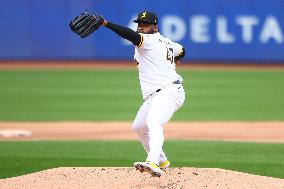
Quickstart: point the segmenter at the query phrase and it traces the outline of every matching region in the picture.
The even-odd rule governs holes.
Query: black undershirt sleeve
[[[135,46],[140,47],[143,41],[143,37],[138,33],[134,31],[127,27],[122,26],[109,22],[107,22],[106,27],[112,30],[113,31],[121,37],[128,40],[134,44]]]

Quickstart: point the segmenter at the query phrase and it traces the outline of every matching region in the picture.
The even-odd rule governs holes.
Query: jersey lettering
[[[174,55],[173,48],[168,48],[167,46],[167,57],[166,55],[168,61],[169,60],[172,64],[174,61]]]

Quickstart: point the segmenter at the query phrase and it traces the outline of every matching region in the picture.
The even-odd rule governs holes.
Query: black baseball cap
[[[135,20],[132,22],[139,23],[143,22],[146,23],[150,23],[156,25],[158,24],[158,19],[155,13],[148,11],[143,11],[139,13],[136,20]]]

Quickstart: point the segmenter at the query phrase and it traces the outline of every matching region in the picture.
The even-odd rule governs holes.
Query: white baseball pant
[[[182,84],[170,84],[158,92],[153,95],[145,101],[140,108],[133,123],[132,128],[137,134],[139,139],[148,155],[146,161],[150,161],[157,164],[165,162],[167,158],[162,148],[164,140],[163,126],[169,121],[175,111],[176,111],[183,105],[185,98],[185,93]]]

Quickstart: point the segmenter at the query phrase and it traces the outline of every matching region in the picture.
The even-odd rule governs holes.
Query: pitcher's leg
[[[150,151],[149,144],[149,138],[150,140],[149,134],[149,130],[147,125],[146,124],[146,119],[150,106],[151,105],[147,102],[144,102],[144,103],[140,108],[133,123],[132,128],[136,133],[141,143],[148,155],[149,151]],[[167,161],[167,158],[164,152],[162,151],[160,155],[160,163]]]
[[[163,152],[163,148],[159,158],[159,164],[166,162],[168,160],[166,155],[164,151]]]
[[[136,117],[132,125],[132,128],[136,133],[142,145],[147,153],[148,155],[149,149],[149,132],[148,128],[146,124],[146,119],[150,106],[151,105],[147,102],[144,102],[137,113]]]
[[[149,142],[149,146],[150,150],[148,154],[147,161],[150,161],[154,163],[159,164],[164,140],[163,127],[170,119],[177,108],[177,104],[166,94],[168,93],[162,93],[154,97],[147,115],[146,122],[149,129],[149,135],[150,139]]]

